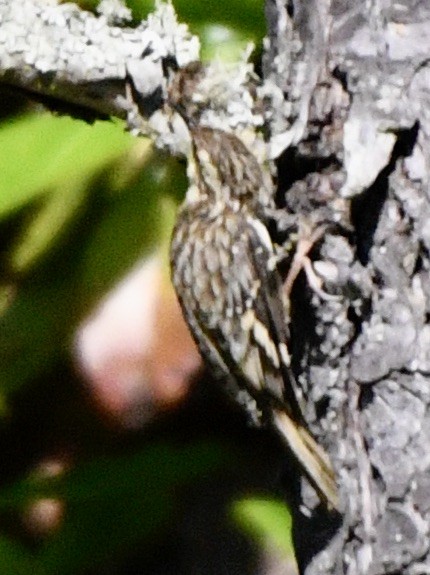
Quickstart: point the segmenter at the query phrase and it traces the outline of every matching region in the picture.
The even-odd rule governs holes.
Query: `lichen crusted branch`
[[[181,67],[199,58],[199,41],[184,24],[178,23],[172,4],[159,3],[153,14],[135,28],[111,25],[111,19],[103,14],[97,16],[69,3],[60,5],[39,0],[23,0],[18,3],[0,0],[0,83],[43,97],[54,98],[64,103],[84,108],[97,115],[115,116],[127,120],[131,129],[138,130],[143,123],[136,120],[145,108],[152,111],[163,100],[158,97],[165,89],[166,82],[164,64],[167,60]],[[137,107],[129,84],[134,86],[145,105]]]

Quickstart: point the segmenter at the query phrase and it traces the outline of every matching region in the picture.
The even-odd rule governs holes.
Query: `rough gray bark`
[[[425,1],[389,3],[385,2],[291,1],[268,0],[269,43],[265,55],[265,77],[282,89],[286,97],[283,107],[278,107],[272,125],[278,150],[290,146],[278,161],[281,185],[287,206],[306,213],[324,205],[345,229],[327,234],[321,253],[326,261],[334,263],[338,275],[330,276],[335,289],[344,295],[340,301],[319,301],[311,325],[317,337],[306,335],[302,362],[306,369],[316,434],[323,436],[338,472],[345,512],[342,527],[327,548],[312,560],[305,574],[418,574],[430,572],[429,536],[430,482],[429,337],[430,275],[429,245],[430,81],[430,7]],[[313,541],[301,542],[302,566],[311,560]]]
[[[161,6],[136,28],[126,27],[127,11],[119,9],[117,18],[105,0],[105,12],[97,17],[70,3],[60,5],[42,0],[24,0],[20,2],[0,0],[0,82],[44,98],[49,98],[78,108],[96,116],[115,116],[126,120],[129,128],[133,133],[166,132],[166,128],[158,127],[159,115],[153,117],[154,126],[146,121],[162,104],[166,87],[166,66],[184,66],[198,59],[199,49],[199,40],[190,34],[186,26],[178,23],[172,6],[165,4]]]
[[[341,298],[321,301],[315,293],[309,303],[297,292],[292,326],[297,369],[309,401],[309,420],[313,430],[331,454],[339,480],[345,517],[333,538],[325,537],[325,526],[299,516],[297,521],[308,521],[298,540],[298,559],[306,574],[430,574],[429,530],[430,510],[430,397],[429,384],[430,362],[430,255],[429,141],[430,135],[430,8],[424,0],[389,3],[378,0],[364,2],[319,0],[267,0],[268,35],[264,55],[264,85],[261,91],[248,90],[250,70],[244,62],[233,72],[209,73],[205,92],[212,95],[204,120],[218,127],[261,126],[264,117],[255,111],[255,98],[270,95],[264,115],[271,125],[271,154],[277,157],[279,202],[295,212],[310,216],[317,211],[337,225],[326,234],[315,269],[326,279],[326,287]],[[166,96],[166,65],[183,66],[197,58],[197,41],[162,8],[136,31],[84,13],[69,4],[59,6],[28,0],[18,3],[0,0],[0,82],[88,109],[95,113],[124,117],[133,131],[162,133],[161,142],[175,150],[180,144],[170,142],[168,120],[158,113]]]
[[[163,112],[168,86],[177,69],[199,60],[199,39],[190,33],[186,25],[178,22],[172,4],[159,2],[154,12],[136,28],[127,27],[127,12],[118,0],[106,0],[102,1],[103,12],[98,16],[80,9],[72,3],[60,4],[43,0],[24,0],[18,3],[0,0],[0,84],[22,91],[55,108],[60,103],[60,111],[88,119],[113,116],[126,120],[128,129],[135,135],[150,135],[159,147],[167,148],[171,153],[184,154],[186,150],[184,127],[179,115]],[[211,106],[203,120],[225,127],[249,127],[263,124],[261,115],[254,112],[254,99],[251,95],[249,83],[252,67],[244,61],[235,67],[221,69],[215,64],[207,76],[208,80],[202,87],[202,102],[210,98]]]

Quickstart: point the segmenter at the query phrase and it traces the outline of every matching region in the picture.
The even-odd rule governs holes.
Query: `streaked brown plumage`
[[[270,206],[271,198],[264,184],[261,170],[256,159],[236,136],[211,128],[197,128],[192,130],[193,149],[188,167],[190,186],[185,202],[179,213],[172,240],[171,259],[173,282],[186,320],[203,356],[218,377],[223,379],[232,395],[237,399],[244,390],[254,399],[263,416],[277,430],[299,462],[304,472],[321,497],[330,507],[337,508],[336,484],[328,457],[307,431],[298,396],[296,383],[290,367],[287,306],[283,299],[281,279],[277,270],[274,247],[264,222],[263,209]]]

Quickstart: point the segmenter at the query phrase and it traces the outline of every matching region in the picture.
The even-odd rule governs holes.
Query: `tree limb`
[[[126,119],[130,129],[139,130],[143,116],[147,116],[160,106],[166,85],[165,64],[183,66],[198,59],[199,40],[190,34],[186,26],[178,23],[172,5],[160,4],[152,15],[135,28],[112,25],[104,15],[96,16],[69,3],[60,5],[41,0],[24,0],[18,3],[0,0],[0,82],[42,96],[46,96],[91,110],[96,115],[108,115]]]

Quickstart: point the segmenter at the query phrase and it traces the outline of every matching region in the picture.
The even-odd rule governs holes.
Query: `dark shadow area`
[[[174,575],[266,575],[265,551],[234,522],[231,515],[231,503],[249,494],[276,498],[291,504],[298,498],[299,472],[276,437],[269,432],[251,427],[244,413],[229,402],[217,385],[205,373],[182,408],[160,417],[143,430],[131,432],[116,428],[102,419],[94,416],[94,407],[87,399],[85,389],[79,386],[71,366],[62,360],[51,372],[16,395],[11,406],[11,418],[3,422],[0,437],[0,455],[2,462],[0,484],[4,487],[31,472],[39,462],[54,455],[60,455],[79,467],[99,458],[127,457],[155,445],[186,446],[204,441],[208,444],[224,445],[236,455],[229,465],[181,485],[173,495],[174,505],[169,512],[169,521],[123,555],[106,556],[106,561],[95,560],[94,566],[75,573],[87,575]],[[37,552],[42,541],[32,537],[16,514],[2,514],[3,532]],[[113,545],[118,535],[115,515],[106,515],[107,525],[100,525],[101,530],[110,530]],[[142,492],[149,488],[144,475],[140,478]],[[110,480],[101,476],[101,485]],[[127,504],[139,505],[138,499]],[[149,510],[142,508],[142,516]],[[160,471],[165,464],[160,460]],[[119,501],[124,494],[118,493]]]
[[[328,543],[334,536],[342,524],[342,517],[338,514],[334,512],[330,514],[320,505],[313,513],[311,517],[308,517],[299,511],[296,511],[293,515],[293,537],[295,548],[296,558],[300,575],[304,574],[307,567],[315,555],[316,555],[326,547]]]
[[[109,115],[97,112],[89,108],[77,104],[64,101],[64,96],[60,99],[54,96],[41,94],[31,91],[31,89],[22,89],[16,86],[10,86],[3,84],[1,90],[1,94],[7,103],[8,114],[4,113],[5,118],[22,112],[24,107],[33,108],[35,104],[39,104],[48,110],[57,114],[69,116],[73,118],[82,120],[92,125],[96,120],[109,120]],[[47,84],[52,83],[53,78],[48,74],[46,74],[46,80]],[[4,108],[2,103],[2,117]]]
[[[325,158],[306,156],[301,155],[296,147],[289,147],[279,157],[276,162],[278,183],[275,200],[277,207],[282,208],[286,207],[286,200],[288,196],[288,205],[289,209],[294,209],[296,202],[300,206],[302,213],[306,213],[307,209],[311,209],[314,207],[311,202],[307,206],[305,202],[310,202],[310,198],[305,195],[301,194],[299,199],[295,200],[294,193],[291,189],[294,183],[303,180],[309,175],[313,173],[320,173],[329,168],[338,164],[337,160],[333,155]]]
[[[29,99],[23,93],[22,95],[13,88],[9,88],[3,84],[0,88],[0,97],[1,101],[0,114],[0,122],[5,121],[9,122],[14,120],[12,119],[22,113],[27,109],[30,109],[31,103]]]

